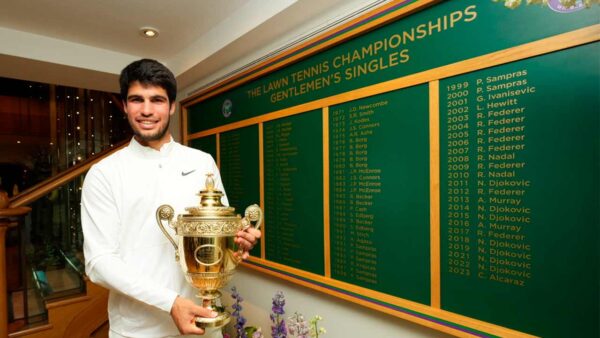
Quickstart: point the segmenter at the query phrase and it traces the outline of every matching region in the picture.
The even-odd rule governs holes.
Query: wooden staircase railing
[[[45,305],[48,312],[48,323],[13,332],[9,334],[7,326],[8,319],[6,283],[7,277],[5,258],[3,254],[5,240],[4,235],[8,227],[16,226],[13,216],[24,215],[32,210],[27,206],[54,190],[75,179],[89,170],[92,165],[127,145],[130,140],[126,140],[109,149],[99,153],[93,157],[20,193],[12,198],[7,209],[0,209],[0,314],[0,338],[8,337],[13,338],[19,337],[36,338],[60,338],[64,337],[87,338],[108,322],[107,311],[108,291],[84,278],[86,283],[86,295],[78,295],[64,299],[46,301]],[[106,333],[104,329],[100,334],[93,337],[106,337]]]
[[[9,208],[19,207],[28,205],[57,188],[73,180],[88,171],[91,166],[120,149],[129,144],[129,140],[126,140],[111,148],[107,149],[88,159],[52,177],[39,183],[34,186],[23,191],[10,199]]]

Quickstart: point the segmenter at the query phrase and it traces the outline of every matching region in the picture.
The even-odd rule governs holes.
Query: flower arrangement
[[[298,338],[309,338],[310,332],[309,324],[300,313],[296,312],[288,318],[288,330],[290,334],[295,336]]]
[[[581,1],[585,7],[591,7],[594,3],[598,4],[600,1],[598,0],[558,0],[558,3],[562,6],[567,9],[577,6]],[[492,0],[495,2],[503,1],[505,6],[512,9],[516,8],[520,6],[523,0]],[[526,5],[536,4],[548,5],[549,0],[526,0]]]
[[[236,320],[235,327],[238,338],[248,338],[244,330],[244,325],[245,327],[246,320],[241,314],[242,307],[240,303],[244,300],[237,291],[235,286],[231,288],[232,293],[232,297],[234,300],[234,304],[231,306],[234,310],[232,315]]]
[[[274,338],[287,338],[287,330],[285,321],[282,316],[285,314],[284,308],[285,304],[285,298],[282,291],[278,291],[275,295],[272,300],[272,312],[270,316],[272,324],[271,328],[272,336]]]
[[[234,310],[232,314],[236,321],[234,326],[237,334],[237,338],[264,338],[261,328],[257,328],[253,326],[245,326],[246,320],[241,314],[242,308],[241,303],[243,299],[234,285],[231,290],[232,292],[231,296],[234,300],[234,304],[231,306]],[[224,334],[224,338],[230,338],[228,334]]]
[[[319,315],[315,315],[310,321],[310,337],[319,338],[319,335],[322,335],[326,333],[326,330],[322,327],[318,327],[318,322],[324,319]]]
[[[304,317],[301,313],[296,312],[285,320],[285,306],[286,302],[285,297],[282,291],[277,291],[272,299],[272,305],[270,317],[271,321],[271,333],[273,338],[287,338],[289,333],[291,337],[302,338],[318,338],[325,334],[326,330],[322,327],[319,327],[319,322],[323,320],[322,316],[316,315],[308,321]],[[243,299],[234,286],[231,290],[234,301],[232,306],[233,310],[232,316],[236,319],[234,326],[236,334],[236,338],[265,338],[260,327],[246,326],[246,319],[242,316],[241,312],[243,308],[241,304]],[[224,334],[223,338],[233,338],[228,334]]]

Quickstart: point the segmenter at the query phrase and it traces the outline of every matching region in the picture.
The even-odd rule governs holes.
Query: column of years
[[[448,84],[446,88],[446,107],[441,108],[447,110],[445,116],[446,121],[447,142],[446,146],[447,154],[446,168],[447,178],[447,193],[446,210],[441,211],[446,213],[447,218],[448,272],[459,275],[471,276],[471,244],[472,222],[470,217],[471,187],[469,181],[470,171],[470,149],[469,138],[471,133],[469,119],[469,93],[471,89],[467,81],[456,83]]]
[[[381,193],[381,185],[382,169],[369,161],[369,139],[376,134],[381,125],[378,116],[378,110],[387,108],[388,101],[369,103],[359,101],[354,104],[345,104],[331,109],[331,151],[332,175],[331,179],[332,215],[331,220],[332,242],[332,276],[336,278],[361,284],[377,285],[378,279],[377,269],[378,259],[378,251],[373,242],[375,231],[375,215],[372,210],[376,196]]]
[[[347,117],[343,108],[337,108],[332,110],[331,115],[331,128],[332,126],[331,141],[332,151],[331,153],[333,192],[334,199],[332,205],[332,219],[339,221],[339,226],[332,226],[332,241],[339,243],[348,243],[350,235],[354,236],[354,233],[348,233],[346,225],[349,220],[349,216],[346,203],[348,196],[348,187],[346,186],[347,152],[347,141],[346,137],[347,125]],[[332,264],[332,272],[334,276],[344,277],[348,277],[354,273],[354,266],[351,264],[346,266],[339,264]],[[333,246],[333,259],[342,262],[348,262],[349,254],[345,245]]]

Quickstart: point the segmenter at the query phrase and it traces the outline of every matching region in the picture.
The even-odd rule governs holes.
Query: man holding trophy
[[[203,307],[193,302],[195,291],[186,278],[174,256],[170,235],[157,226],[156,212],[159,206],[168,203],[175,212],[182,213],[187,206],[198,205],[198,192],[205,190],[206,175],[211,176],[210,191],[224,191],[217,166],[210,155],[174,142],[168,129],[170,116],[175,112],[176,83],[173,74],[164,66],[155,60],[143,59],[132,63],[123,70],[120,77],[121,94],[125,112],[134,134],[130,144],[92,167],[86,176],[82,192],[81,208],[86,272],[92,281],[110,290],[108,307],[111,338],[130,337],[174,337],[180,335],[205,335],[205,330],[196,325],[197,319],[215,317],[219,315],[209,307]],[[245,227],[232,236],[241,250],[241,258],[245,258],[261,235],[260,231],[251,227]],[[206,328],[206,337],[222,337],[219,329]],[[226,196],[219,197],[224,205],[228,204]]]

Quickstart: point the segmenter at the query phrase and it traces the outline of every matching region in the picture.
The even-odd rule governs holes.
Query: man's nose
[[[146,99],[142,105],[141,114],[145,116],[148,116],[152,114],[153,112],[151,106],[152,106],[150,101],[147,100]]]

